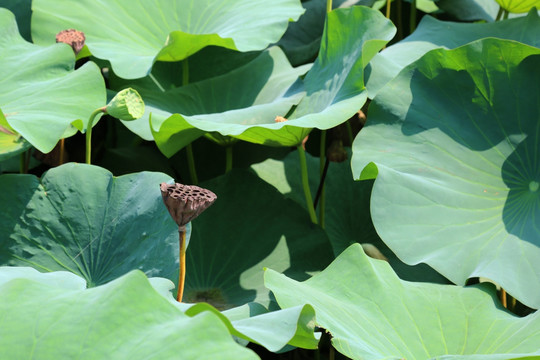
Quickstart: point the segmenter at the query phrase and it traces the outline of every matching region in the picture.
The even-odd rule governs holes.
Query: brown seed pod
[[[73,29],[68,29],[60,32],[56,35],[56,42],[58,43],[60,42],[65,43],[71,46],[77,56],[84,46],[85,41],[85,37],[84,32]]]
[[[212,191],[192,185],[185,185],[177,183],[173,184],[162,183],[160,187],[164,203],[172,217],[179,227],[184,227],[186,224],[194,219],[207,208],[214,203],[217,197]]]

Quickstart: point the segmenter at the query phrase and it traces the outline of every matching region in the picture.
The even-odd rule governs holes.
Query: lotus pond
[[[540,200],[540,0],[271,0],[110,0],[4,0],[0,1],[0,339],[0,359],[534,359],[540,359]]]

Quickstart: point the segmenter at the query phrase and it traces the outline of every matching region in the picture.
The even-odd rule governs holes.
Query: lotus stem
[[[319,216],[319,221],[320,225],[324,230],[325,224],[325,177],[326,173],[325,168],[328,169],[327,164],[328,160],[326,158],[326,137],[327,133],[326,129],[321,131],[320,148],[320,180],[319,189],[318,193],[320,197]],[[316,204],[313,205],[316,207]]]
[[[350,143],[351,148],[354,141],[354,137],[351,124],[350,125],[350,121],[346,121],[348,122],[345,122],[345,125],[347,132]]]
[[[197,185],[198,183],[198,178],[195,165],[194,157],[193,152],[192,145],[191,143],[186,146],[186,153],[188,162],[188,166],[190,175],[192,182],[192,184]]]
[[[309,185],[307,163],[306,158],[305,151],[301,143],[297,147],[299,155],[301,172],[302,182],[307,207],[312,223],[317,224],[318,222],[317,217],[313,203],[312,197]]]
[[[23,174],[27,174],[28,172],[32,149],[29,149],[29,150],[22,152],[20,158],[20,173]]]
[[[507,301],[507,295],[505,290],[501,288],[500,293],[500,299],[501,303],[504,308],[508,308]]]
[[[503,19],[504,20],[508,19],[509,15],[509,11],[508,10],[504,10]]]
[[[90,116],[87,127],[86,132],[86,164],[91,164],[91,143],[92,129],[94,120],[97,115],[106,111],[106,107],[101,107],[103,108],[96,109]]]
[[[176,300],[179,302],[182,302],[184,286],[185,282],[186,262],[186,226],[180,226],[179,229],[179,273],[178,288]]]
[[[331,11],[332,11],[332,0],[327,0],[326,7],[326,11],[327,13]]]
[[[504,11],[502,7],[503,6],[499,6],[499,8],[495,21],[500,21],[503,14],[503,10]]]
[[[154,76],[151,72],[149,75],[150,78],[155,84],[161,92],[165,92],[166,91],[156,78]]]
[[[225,173],[227,173],[231,171],[232,170],[233,158],[233,146],[231,145],[225,147],[226,151],[226,166]]]
[[[414,32],[416,28],[416,24],[417,6],[417,0],[412,0],[410,10],[409,24],[410,28],[410,33],[412,33]]]
[[[386,15],[385,13],[386,18],[390,19],[391,7],[391,0],[387,0],[386,3]]]
[[[198,184],[198,179],[193,152],[193,149],[191,143],[186,146],[186,152],[188,164],[189,171],[192,183],[196,185]],[[188,57],[182,61],[182,86],[185,86],[189,84],[189,66]]]

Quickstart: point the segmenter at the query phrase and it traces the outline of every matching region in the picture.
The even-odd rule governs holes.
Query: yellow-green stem
[[[328,12],[332,11],[332,0],[327,0],[326,12],[328,13]]]
[[[309,184],[308,172],[305,151],[301,143],[297,147],[299,155],[302,181],[303,188],[306,201],[306,204],[311,221],[315,224],[318,224],[317,216],[313,205],[313,201]]]
[[[198,179],[193,152],[193,149],[191,143],[186,146],[186,152],[189,170],[192,184],[197,185],[198,183]],[[185,86],[189,84],[189,66],[188,57],[182,61],[182,85]]]
[[[503,307],[508,308],[507,301],[507,297],[506,292],[505,290],[501,288],[500,293],[500,300]]]
[[[86,134],[86,162],[87,164],[91,164],[91,143],[92,129],[95,117],[99,114],[100,114],[106,111],[106,107],[101,107],[103,108],[96,109],[90,116],[87,127]]]
[[[320,151],[320,169],[319,176],[322,182],[321,187],[320,197],[319,204],[319,222],[320,226],[324,229],[325,225],[325,187],[324,183],[325,179],[321,176],[323,176],[326,159],[326,130],[321,130]]]
[[[502,15],[503,15],[504,10],[500,5],[499,8],[495,21],[497,21],[501,20]]]
[[[412,0],[410,10],[409,24],[410,28],[410,33],[412,33],[415,31],[416,27],[416,21],[417,4],[417,0]]]
[[[390,19],[391,9],[391,0],[387,0],[386,5],[386,15],[385,13],[386,18]]]
[[[185,266],[186,258],[186,231],[184,227],[179,228],[179,273],[178,288],[176,300],[181,303],[183,296],[183,289],[184,291],[186,264]]]
[[[192,144],[191,143],[186,146],[186,152],[188,163],[189,170],[192,183],[192,184],[197,185],[198,183],[198,178],[195,166]]]

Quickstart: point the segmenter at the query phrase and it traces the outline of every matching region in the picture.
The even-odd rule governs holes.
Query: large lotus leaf
[[[273,133],[271,129],[281,129],[284,123],[275,123],[275,117],[286,115],[292,107],[298,103],[303,95],[300,91],[293,93],[286,92],[296,80],[307,71],[308,67],[292,68],[281,50],[275,46],[250,62],[226,74],[164,92],[157,90],[151,91],[147,88],[140,89],[147,105],[145,116],[138,120],[124,123],[129,129],[146,139],[152,139],[152,135],[161,151],[167,156],[171,156],[183,147],[207,132],[215,131],[223,135],[230,135],[242,139],[260,143],[281,141],[279,133],[288,134],[284,131]],[[266,136],[259,135],[262,131]]]
[[[193,221],[193,231],[187,254],[186,282],[184,296],[186,302],[207,301],[219,309],[225,309],[256,301],[266,306],[270,303],[269,293],[263,283],[263,267],[274,267],[296,279],[304,279],[314,272],[319,271],[333,260],[332,248],[324,231],[311,223],[306,211],[292,201],[287,199],[272,187],[247,170],[234,170],[225,175],[200,184],[217,194],[219,200]]]
[[[377,96],[370,108],[368,124],[354,141],[352,163],[354,178],[373,178],[377,176],[371,197],[371,214],[378,233],[385,242],[401,259],[410,264],[425,262],[455,283],[464,284],[468,277],[483,276],[497,282],[512,295],[530,307],[539,308],[540,301],[540,264],[537,260],[540,256],[540,154],[538,145],[540,141],[540,109],[537,102],[540,97],[540,49],[510,41],[485,39],[454,50],[433,50],[404,70]]]
[[[366,85],[368,89],[370,98],[374,97],[380,89],[399,73],[404,67],[418,59],[431,49],[440,48],[452,49],[485,37],[495,37],[503,39],[514,40],[540,48],[540,18],[537,12],[531,11],[528,16],[494,23],[457,23],[437,20],[429,16],[424,17],[413,34],[396,44],[389,47],[374,57],[368,69],[368,79]]]
[[[80,281],[74,281],[74,275],[63,273],[49,273],[38,277],[34,275],[14,274],[10,271],[11,280],[0,283],[0,359],[24,359],[28,358],[51,359],[171,359],[175,358],[190,359],[258,359],[255,354],[235,343],[222,321],[214,314],[207,311],[192,318],[184,314],[155,291],[141,271],[134,271],[105,285],[89,289],[80,288]],[[6,268],[0,268],[0,280],[3,275]]]
[[[276,146],[297,146],[313,128],[328,129],[346,120],[362,106],[366,98],[362,74],[365,66],[373,56],[391,37],[396,28],[377,11],[360,6],[332,11],[329,15],[319,56],[305,80],[306,94],[288,121],[275,122],[276,115],[285,116],[292,106],[300,101],[301,93],[294,87],[287,91],[292,82],[287,79],[276,84],[269,77],[273,70],[267,65],[257,77],[247,77],[241,68],[228,74],[224,78],[237,78],[231,83],[227,82],[225,87],[214,84],[220,79],[211,80],[207,83],[198,83],[174,91],[174,103],[183,105],[183,115],[176,114],[163,121],[170,114],[161,107],[159,112],[152,108],[152,128],[156,142],[162,151],[168,156],[205,132],[211,131],[254,143]],[[214,85],[210,88],[216,101],[209,101],[205,95],[210,91],[200,91],[200,86]],[[282,53],[274,49],[270,55],[283,57],[277,64],[287,62]],[[190,103],[180,100],[178,93],[190,98]],[[239,96],[239,91],[248,91],[249,95]],[[245,78],[252,79],[247,87]],[[277,94],[281,101],[275,105]],[[237,89],[231,85],[241,83]],[[283,98],[285,91],[291,96]]]
[[[146,172],[116,177],[106,170],[95,166],[70,163],[50,170],[40,179],[30,175],[17,175],[9,174],[0,176],[0,203],[5,205],[0,222],[0,264],[31,266],[44,271],[67,270],[84,277],[90,285],[102,284],[134,269],[141,269],[151,276],[176,277],[178,270],[178,230],[162,202],[159,186],[161,182],[171,180],[166,174]]]
[[[95,109],[104,105],[106,100],[104,83],[99,68],[91,61],[74,72],[75,57],[71,48],[62,44],[39,46],[27,42],[19,35],[14,17],[10,11],[0,8],[0,108],[9,126],[21,135],[36,148],[45,153],[53,149],[60,138],[70,136],[85,129],[89,116]]]
[[[271,351],[276,352],[288,345],[304,348],[315,349],[318,345],[320,333],[315,334],[315,314],[313,308],[307,305],[269,312],[266,307],[256,302],[252,302],[221,312],[209,304],[204,302],[192,304],[177,302],[170,291],[174,289],[174,284],[169,280],[161,278],[151,278],[150,281],[156,290],[178,308],[190,316],[195,316],[203,312],[209,311],[215,314],[225,323],[231,334],[242,340],[245,344],[252,342],[260,345]]]
[[[386,262],[366,257],[360,245],[352,245],[335,260],[327,269],[304,282],[298,282],[272,270],[265,272],[265,283],[272,291],[281,307],[286,308],[306,304],[312,305],[316,312],[317,324],[330,332],[332,336],[332,343],[339,352],[353,359],[373,360],[377,359],[439,359],[446,355],[459,355],[459,359],[511,359],[524,356],[540,355],[540,319],[537,313],[524,318],[519,318],[508,312],[498,304],[492,287],[488,284],[466,288],[449,285],[407,282],[399,279]]]
[[[358,182],[353,179],[350,166],[350,160],[339,163],[330,162],[325,182],[325,228],[336,256],[353,243],[372,244],[386,257],[393,268],[402,279],[413,281],[425,281],[447,283],[447,280],[424,264],[410,266],[404,263],[384,244],[375,231],[370,214],[370,199],[373,181],[367,180]],[[274,186],[283,194],[305,207],[305,197],[304,199],[297,151],[293,152],[281,161],[270,159],[252,166],[258,176]],[[316,194],[320,182],[319,169],[319,159],[306,153],[310,186],[312,194]]]
[[[362,6],[355,6],[351,8],[336,9],[328,13],[320,47],[319,55],[312,68],[306,76],[304,81],[306,94],[286,123],[291,123],[296,127],[326,129],[334,127],[347,120],[360,109],[367,99],[363,75],[364,69],[373,57],[393,36],[396,30],[392,23],[378,11]],[[298,137],[297,144],[304,139]]]
[[[507,11],[514,13],[525,13],[529,11],[533,8],[540,9],[540,0],[495,0],[501,7]]]
[[[134,79],[146,76],[155,61],[176,61],[183,60],[206,46],[213,45],[243,51],[260,50],[279,40],[285,31],[290,19],[297,20],[304,11],[297,0],[276,0],[254,4],[252,0],[155,0],[117,1],[98,2],[91,0],[73,2],[69,0],[34,0],[32,6],[33,11],[32,24],[32,35],[35,43],[50,43],[59,31],[69,28],[75,28],[84,32],[86,36],[86,44],[94,56],[109,60],[116,74],[124,78]]]
[[[286,32],[277,44],[282,47],[291,63],[295,66],[311,62],[316,58],[320,45],[321,37],[323,33],[326,15],[327,0],[311,0],[302,2],[302,6],[305,8],[305,12],[297,22],[290,23]],[[371,7],[376,0],[334,0],[332,3],[333,9],[340,7],[349,7],[353,5],[362,5]]]

